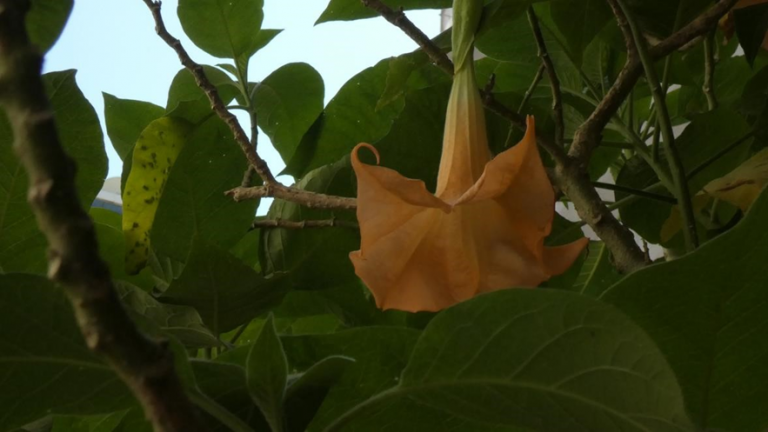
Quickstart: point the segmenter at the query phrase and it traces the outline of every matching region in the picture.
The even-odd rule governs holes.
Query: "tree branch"
[[[552,107],[555,123],[555,142],[559,147],[563,147],[565,130],[561,88],[560,87],[560,82],[553,63],[549,55],[539,23],[538,19],[532,6],[529,6],[527,12],[529,22],[538,47],[538,55],[546,69],[550,84],[553,102]]]
[[[360,0],[363,5],[377,12],[388,21],[399,28],[415,42],[419,45],[424,52],[432,59],[433,63],[450,75],[454,75],[454,66],[452,62],[442,50],[432,43],[429,37],[424,34],[421,30],[406,17],[402,10],[394,10],[378,0]]]
[[[208,80],[201,65],[193,61],[178,39],[169,34],[165,26],[161,12],[161,2],[152,0],[143,0],[152,13],[156,26],[156,32],[177,54],[183,66],[187,68],[193,75],[197,84],[204,92],[208,98],[212,109],[230,128],[236,141],[245,155],[253,169],[263,180],[264,186],[256,188],[238,187],[226,193],[238,200],[271,197],[291,201],[312,208],[329,208],[347,209],[354,208],[354,199],[330,196],[314,193],[283,185],[277,181],[264,160],[260,157],[237,119],[227,108],[221,99],[215,86]],[[336,203],[340,206],[330,207]]]
[[[80,205],[75,184],[76,164],[63,150],[41,76],[42,58],[30,43],[25,27],[25,18],[30,6],[29,1],[13,0],[0,0],[0,101],[10,120],[15,138],[14,147],[29,176],[28,200],[36,216],[39,227],[49,242],[49,277],[63,286],[71,302],[79,326],[88,347],[95,352],[101,354],[136,396],[156,431],[202,431],[197,411],[188,398],[174,368],[173,355],[166,342],[154,342],[139,332],[127,314],[114,288],[107,265],[99,256],[94,224]]]
[[[708,102],[708,108],[710,111],[715,110],[718,106],[718,101],[716,96],[714,80],[716,64],[715,47],[715,32],[714,30],[709,33],[704,41],[705,63],[704,68],[705,66],[704,82],[702,88]]]
[[[637,81],[642,75],[643,69],[640,59],[636,56],[629,55],[625,65],[611,88],[590,116],[579,128],[575,133],[574,142],[569,151],[570,156],[584,163],[589,160],[592,152],[599,144],[602,137],[602,132],[607,124],[616,113],[633,88]],[[657,59],[666,56],[698,37],[705,34],[716,26],[719,19],[723,16],[736,4],[738,0],[721,0],[694,20],[659,43],[649,48],[650,58]],[[622,23],[627,23],[622,13],[616,15],[623,32],[626,28]],[[609,0],[616,14],[615,0]]]
[[[290,221],[291,220],[277,219],[269,219],[257,220],[252,223],[251,229],[271,229],[275,228],[296,229],[329,228],[338,227],[357,230],[359,226],[356,222],[334,219],[320,220]]]
[[[309,208],[318,209],[332,209],[353,210],[357,208],[356,202],[355,198],[342,197],[322,194],[291,187],[287,187],[281,184],[273,184],[263,186],[243,188],[244,187],[238,187],[228,191],[225,194],[232,197],[236,202],[245,200],[258,199],[268,197],[272,197],[296,203]]]

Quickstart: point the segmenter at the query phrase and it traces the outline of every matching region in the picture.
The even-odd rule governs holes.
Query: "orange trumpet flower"
[[[361,232],[361,248],[349,254],[357,274],[372,292],[379,308],[412,311],[438,311],[482,293],[513,287],[534,287],[571,266],[588,242],[586,238],[564,246],[549,248],[544,246],[544,240],[550,233],[554,215],[555,196],[536,147],[534,119],[528,116],[526,135],[520,143],[492,159],[488,144],[482,99],[476,86],[472,58],[461,67],[458,62],[446,118],[442,155],[435,194],[430,193],[422,181],[405,178],[394,170],[361,162],[357,153],[364,147],[379,155],[373,146],[361,142],[352,152],[352,165],[358,181],[358,204],[357,215]]]

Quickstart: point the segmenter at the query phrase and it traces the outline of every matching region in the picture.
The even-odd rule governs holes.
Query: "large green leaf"
[[[269,427],[248,393],[246,382],[246,373],[243,366],[228,363],[197,360],[191,360],[197,384],[203,393],[250,425],[255,432],[268,431]],[[231,432],[232,429],[226,427],[210,416],[205,415],[206,429],[215,432]],[[131,428],[122,432],[134,432]]]
[[[115,150],[121,159],[125,160],[130,154],[142,132],[150,122],[163,116],[165,110],[161,107],[148,102],[125,99],[121,99],[107,93],[103,93],[105,123],[108,135]]]
[[[764,384],[768,376],[768,348],[764,336],[768,328],[768,274],[765,270],[765,259],[768,255],[768,193],[763,192],[744,219],[735,228],[685,257],[636,272],[603,293],[601,299],[617,306],[648,332],[664,353],[677,375],[685,395],[687,408],[700,430],[756,431],[768,428],[768,412],[762,408],[768,397],[768,388]]]
[[[73,6],[74,0],[31,0],[31,8],[26,18],[27,31],[31,40],[38,48],[43,53],[47,52],[55,43],[61,34],[72,10]]]
[[[255,51],[257,45],[259,32],[263,19],[263,0],[180,0],[177,12],[185,33],[199,47],[215,57],[236,59],[244,55],[248,57]]]
[[[331,21],[347,21],[373,17],[378,16],[377,12],[364,6],[359,0],[331,0],[329,4],[315,24]],[[424,9],[439,9],[450,8],[452,4],[452,0],[385,0],[383,3],[393,8],[402,8],[403,10]]]
[[[199,313],[194,308],[187,306],[174,305],[161,303],[149,294],[138,288],[128,283],[116,281],[116,289],[123,303],[132,311],[151,321],[162,331],[176,338],[186,347],[193,348],[213,347],[221,345],[219,341],[203,323]]]
[[[48,414],[65,414],[82,415],[107,413],[131,407],[136,403],[133,397],[114,372],[86,347],[74,318],[71,307],[64,293],[42,276],[23,274],[0,274],[0,328],[4,329],[0,334],[0,422],[0,431],[23,425]]]
[[[173,167],[158,208],[151,234],[151,240],[154,250],[177,261],[185,262],[195,236],[226,250],[235,245],[248,230],[254,216],[259,200],[251,200],[238,203],[224,195],[225,191],[239,186],[247,166],[246,160],[233,138],[229,128],[217,117],[211,117],[195,129]]]
[[[108,169],[101,128],[96,113],[76,84],[74,70],[44,74],[43,78],[55,117],[60,140],[68,154],[73,157],[77,165],[76,185],[81,203],[87,206],[91,204],[101,188]],[[0,113],[0,272],[24,271],[45,273],[46,264],[46,242],[44,236],[39,232],[32,212],[26,200],[28,182],[26,174],[13,151],[12,142],[12,131],[4,114]]]
[[[276,70],[258,84],[253,97],[253,101],[258,118],[258,125],[270,138],[272,143],[286,163],[292,158],[302,138],[318,117],[323,110],[324,88],[323,79],[316,70],[306,63],[291,63]]]
[[[280,275],[264,278],[230,254],[201,240],[197,240],[191,247],[191,252],[185,268],[180,277],[172,282],[170,286],[160,298],[163,302],[194,307],[199,313],[207,327],[211,329],[214,335],[224,333],[248,322],[253,318],[279,304],[286,292],[285,284]]]
[[[349,154],[352,148],[360,142],[369,142],[374,143],[384,136],[403,107],[402,101],[396,101],[377,111],[375,106],[384,91],[391,59],[380,61],[376,66],[366,69],[348,81],[326,107],[323,114],[304,137],[295,155],[284,172],[300,178],[312,170],[334,162]]]
[[[348,257],[349,253],[359,247],[359,234],[357,230],[345,227],[334,227],[319,229],[263,229],[261,237],[262,246],[260,260],[262,268],[266,273],[279,272],[287,272],[292,285],[301,289],[319,289],[335,287],[356,279],[352,265]],[[353,195],[352,187],[353,175],[348,159],[312,171],[297,184],[299,188],[315,192],[346,196]],[[268,218],[294,221],[337,218],[348,222],[355,221],[353,211],[339,211],[314,210],[286,201],[276,200],[269,211]]]
[[[348,367],[355,362],[352,358],[340,356],[330,356],[320,361],[302,373],[289,376],[288,387],[286,391],[284,406],[286,423],[287,432],[304,432],[313,419],[332,386],[336,384]]]
[[[396,384],[400,373],[404,367],[420,332],[411,329],[390,327],[363,327],[325,335],[288,336],[281,339],[292,369],[306,370],[327,357],[339,355],[354,359],[355,363],[348,366],[345,373],[337,384],[331,388],[308,430],[318,432],[340,415],[361,401]]]
[[[274,325],[274,317],[270,314],[258,337],[250,349],[246,364],[246,374],[247,386],[252,399],[259,408],[273,431],[280,431],[283,427],[283,399],[285,395],[288,376],[288,366],[286,356]]]
[[[643,30],[658,37],[664,37],[670,34],[677,29],[681,28],[696,17],[703,11],[710,6],[712,2],[708,0],[627,0],[627,4],[640,23]]]
[[[439,414],[446,424],[470,420],[490,428],[519,427],[542,431],[690,431],[681,392],[673,373],[663,356],[644,332],[616,309],[591,299],[570,292],[541,289],[537,290],[504,290],[480,296],[445,311],[430,322],[416,346],[397,386],[368,400],[346,414],[328,431],[385,429],[408,431],[414,430]]]

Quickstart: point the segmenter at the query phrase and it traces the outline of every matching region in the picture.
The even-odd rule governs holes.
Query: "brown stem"
[[[335,219],[321,220],[316,220],[294,221],[279,219],[271,219],[257,220],[252,223],[251,229],[271,229],[275,228],[296,229],[329,228],[338,227],[358,230],[359,226],[356,222],[340,220]]]
[[[278,183],[275,184],[245,188],[241,187],[235,188],[226,192],[226,195],[230,196],[237,202],[241,201],[271,197],[296,203],[309,208],[320,209],[332,209],[353,210],[357,208],[356,199],[352,198],[326,195],[286,186]]]
[[[527,11],[529,22],[533,32],[538,48],[538,55],[546,69],[550,84],[553,102],[552,107],[555,123],[555,142],[559,147],[563,147],[565,130],[561,88],[560,87],[560,81],[551,58],[548,52],[538,19],[532,6],[529,6]]]
[[[442,50],[438,47],[414,24],[406,17],[402,10],[395,10],[378,0],[360,0],[363,5],[377,12],[388,21],[399,28],[415,42],[416,42],[435,64],[450,75],[454,75],[454,66],[452,62]]]
[[[0,0],[0,102],[10,120],[15,138],[14,147],[29,176],[29,200],[41,231],[46,235],[49,245],[49,278],[62,285],[71,302],[79,326],[88,347],[103,356],[136,396],[156,431],[202,431],[197,411],[188,398],[174,368],[173,355],[167,343],[150,340],[138,330],[127,314],[115,291],[107,265],[99,256],[94,224],[80,205],[75,185],[76,163],[63,150],[41,76],[42,58],[30,43],[24,22],[31,3],[21,0]]]

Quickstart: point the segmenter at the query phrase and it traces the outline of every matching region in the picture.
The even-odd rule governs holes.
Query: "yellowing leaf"
[[[704,186],[704,191],[710,195],[739,207],[742,211],[746,211],[751,205],[768,182],[768,149],[764,149],[758,153],[728,174],[718,179],[716,179]]]
[[[150,123],[142,132],[134,148],[131,169],[123,193],[123,219],[122,226],[126,242],[126,273],[133,274],[139,272],[146,264],[149,255],[150,241],[149,235],[163,190],[171,169],[193,128],[192,124],[183,120],[167,117],[162,117]]]
[[[671,210],[669,218],[663,223],[660,235],[662,243],[666,243],[672,239],[683,227],[683,219],[678,205],[674,205]],[[693,209],[695,214],[700,213],[707,205],[711,200],[710,196],[700,193],[692,198]]]

